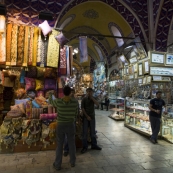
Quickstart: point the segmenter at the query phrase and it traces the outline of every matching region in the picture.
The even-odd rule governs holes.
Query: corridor
[[[123,122],[119,122],[115,121],[107,116],[111,113],[108,111],[103,111],[97,110],[96,113],[96,126],[98,138],[98,145],[102,147],[102,151],[95,151],[89,149],[87,153],[83,154],[80,153],[81,148],[77,150],[77,157],[76,166],[73,168],[70,167],[69,161],[69,157],[63,157],[62,171],[56,171],[52,166],[54,159],[55,155],[55,151],[50,151],[33,153],[28,153],[0,154],[0,172],[9,173],[52,173],[56,172],[77,173],[173,173],[173,145],[167,142],[162,140],[158,140],[159,144],[153,145],[147,138],[140,135],[130,130],[124,126]]]

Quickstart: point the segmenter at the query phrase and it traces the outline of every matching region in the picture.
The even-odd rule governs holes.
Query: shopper
[[[92,88],[89,88],[85,91],[87,92],[86,97],[84,97],[82,101],[81,106],[83,113],[84,118],[83,119],[83,150],[82,148],[81,153],[85,153],[87,151],[88,147],[87,139],[88,131],[88,127],[90,127],[91,141],[91,149],[100,150],[102,149],[97,145],[97,142],[95,132],[95,110],[94,105],[95,103],[98,107],[98,103],[93,96],[93,92]]]
[[[105,101],[104,103],[101,103],[101,110],[103,110],[103,105],[105,105],[107,109],[106,109],[108,112],[109,102],[110,102],[108,96],[106,94]]]
[[[150,109],[149,117],[151,125],[152,133],[150,140],[153,144],[157,143],[157,140],[158,134],[160,130],[161,118],[163,106],[164,108],[165,106],[164,113],[166,113],[165,108],[166,110],[166,106],[164,100],[161,99],[162,92],[161,91],[157,91],[156,94],[156,98],[150,100],[149,110]]]
[[[69,148],[68,144],[67,135],[65,135],[64,147],[64,151],[63,155],[66,157],[69,153]],[[78,101],[75,97],[75,90],[73,89],[71,89],[71,94],[70,95],[71,99],[74,99],[77,103],[78,104]],[[78,116],[79,111],[79,107],[78,105],[78,109],[77,116]]]
[[[69,148],[70,159],[71,167],[74,167],[75,165],[76,158],[75,153],[76,153],[75,140],[75,127],[74,122],[76,117],[78,106],[77,102],[73,99],[70,98],[71,89],[69,86],[65,86],[63,90],[64,95],[66,95],[62,98],[60,98],[53,100],[52,97],[52,93],[49,94],[49,103],[53,105],[53,106],[57,108],[58,117],[57,118],[58,123],[57,127],[56,131],[57,129],[56,135],[57,133],[57,145],[55,163],[54,161],[53,165],[56,170],[60,170],[61,169],[62,159],[63,149],[63,145],[66,133],[67,137]]]

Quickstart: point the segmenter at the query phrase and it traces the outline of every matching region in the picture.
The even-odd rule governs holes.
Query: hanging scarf
[[[29,45],[29,37],[28,39],[29,33],[29,26],[26,26],[25,28],[25,32],[24,45],[24,55],[23,62],[22,66],[27,66],[28,62],[28,58],[29,48],[28,49]]]
[[[60,51],[60,74],[62,75],[66,75],[66,67],[67,69],[66,65],[67,67],[66,56],[66,46],[64,46]]]
[[[32,27],[30,27],[30,38],[29,42],[30,40],[29,45],[29,54],[28,65],[32,65],[33,53],[33,40],[34,28]]]
[[[69,77],[70,73],[70,66],[69,53],[69,46],[66,46],[66,55],[67,69],[67,74]]]
[[[59,32],[55,30],[52,30],[52,32],[49,37],[48,47],[47,60],[47,66],[54,67],[58,67],[59,55],[59,45],[55,38],[55,37]]]
[[[63,85],[62,87],[61,77],[58,77],[58,93],[57,91],[58,95],[58,98],[60,98],[64,96],[63,93]]]
[[[7,36],[6,45],[6,65],[10,65],[11,61],[11,38],[12,28],[12,24],[10,23],[11,24],[7,24],[7,34],[6,38]]]
[[[73,73],[73,50],[72,46],[69,46],[70,50],[69,52],[70,62],[70,75],[74,74]]]
[[[22,26],[19,26],[18,38],[17,51],[18,56],[17,57],[17,65],[20,66],[23,64],[24,50],[24,45],[25,31],[25,27],[21,25]]]
[[[45,59],[45,46],[44,41],[45,43],[45,36],[44,38],[43,34],[41,34],[41,47],[40,51],[41,49],[40,63],[40,67],[44,67]]]
[[[6,58],[6,32],[2,33],[0,33],[0,64],[5,64]]]
[[[33,46],[33,53],[32,66],[36,66],[37,58],[37,52],[38,48],[37,50],[38,44],[37,46],[38,43],[39,29],[40,28],[36,27],[34,29],[34,33]]]
[[[39,29],[39,33],[37,47],[37,65],[39,66],[40,65],[41,57],[41,50],[42,52],[41,48],[42,44],[41,33],[41,29]]]
[[[17,43],[18,29],[18,25],[14,24],[16,25],[13,25],[12,30],[12,34],[11,49],[11,65],[16,65],[17,59]]]

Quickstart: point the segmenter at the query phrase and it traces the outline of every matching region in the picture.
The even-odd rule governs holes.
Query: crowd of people
[[[57,170],[61,170],[62,159],[62,155],[67,156],[69,153],[71,167],[75,167],[76,156],[75,135],[75,121],[77,117],[79,114],[79,105],[78,100],[74,97],[75,93],[75,90],[70,88],[69,86],[65,86],[63,89],[64,98],[58,98],[54,99],[53,94],[53,92],[49,92],[47,98],[48,96],[49,103],[55,107],[56,107],[58,115],[57,122],[58,122],[56,135],[57,133],[57,145],[55,162],[53,163],[53,167]],[[91,149],[96,150],[101,150],[102,148],[97,145],[96,133],[95,124],[96,124],[95,119],[95,105],[100,105],[97,101],[93,96],[93,89],[89,87],[86,91],[86,95],[83,98],[81,103],[81,107],[83,115],[82,117],[83,121],[82,143],[83,147],[81,151],[82,154],[86,152],[88,148],[88,143],[87,139],[88,133],[88,128],[90,129],[91,141]],[[64,149],[64,153],[63,155],[63,151]]]
[[[57,134],[57,142],[56,157],[53,166],[56,170],[60,170],[62,162],[62,155],[67,156],[69,153],[71,167],[75,167],[76,157],[75,134],[75,121],[79,114],[79,105],[78,101],[75,97],[75,90],[70,88],[69,86],[65,86],[63,89],[64,98],[54,98],[53,92],[49,92],[47,96],[50,104],[57,108],[58,117],[56,122],[58,122],[56,136]],[[82,133],[82,143],[83,147],[81,151],[82,154],[88,151],[88,143],[87,139],[88,135],[88,128],[90,129],[91,145],[91,149],[96,150],[101,150],[102,148],[97,145],[96,130],[95,109],[95,105],[99,106],[98,102],[93,96],[93,88],[87,88],[86,93],[81,102],[81,109],[83,114],[82,119],[83,132]],[[152,134],[150,139],[153,144],[157,143],[157,139],[160,128],[160,126],[162,111],[166,114],[166,109],[163,110],[163,107],[167,108],[164,101],[161,98],[162,91],[158,91],[156,94],[156,98],[150,100],[150,104],[149,107],[150,111],[149,116],[150,122],[151,124]],[[105,103],[101,102],[101,110],[103,110],[103,105],[105,105],[107,111],[109,106],[109,99],[106,95],[105,99]]]

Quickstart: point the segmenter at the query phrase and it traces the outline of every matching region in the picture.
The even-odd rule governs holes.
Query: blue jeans
[[[68,144],[67,135],[65,135],[64,146],[64,152],[69,152],[69,148]]]
[[[151,139],[156,140],[157,140],[158,135],[160,130],[161,118],[153,117],[154,116],[149,116],[151,126],[152,132]]]
[[[74,123],[71,123],[67,124],[58,124],[57,127],[56,131],[57,137],[57,147],[56,151],[55,166],[57,167],[61,167],[62,162],[63,146],[65,138],[65,135],[67,135],[69,149],[70,161],[71,164],[75,164],[76,158],[76,154],[75,137],[75,127]]]
[[[88,148],[87,135],[88,137],[88,127],[90,127],[91,142],[91,146],[93,147],[97,146],[97,142],[95,132],[95,118],[90,121],[88,121],[84,116],[83,123],[83,138],[82,143],[83,141],[83,148]]]

